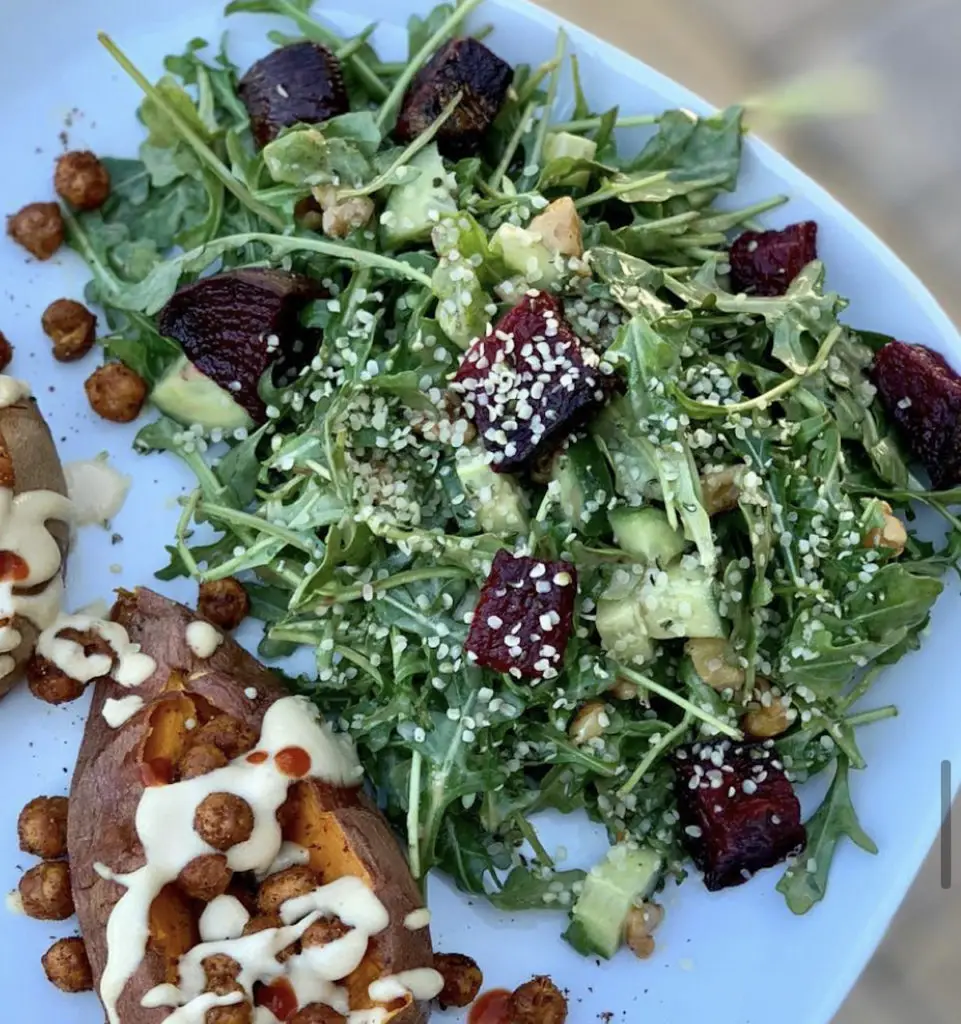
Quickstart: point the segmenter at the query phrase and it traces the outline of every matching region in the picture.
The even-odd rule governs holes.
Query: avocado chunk
[[[547,163],[565,158],[575,160],[593,161],[597,153],[597,143],[592,140],[566,132],[554,132],[548,134],[544,147],[544,155]],[[590,171],[585,169],[571,172],[554,183],[559,186],[567,186],[573,188],[586,188],[590,181]]]
[[[491,240],[490,247],[493,254],[500,257],[508,269],[523,278],[527,283],[547,286],[557,283],[562,274],[562,261],[543,242],[539,234],[506,222],[498,228]]]
[[[564,937],[582,955],[598,955],[610,960],[622,945],[628,916],[633,908],[651,896],[659,880],[662,867],[661,857],[649,848],[621,842],[610,849],[605,859],[588,873],[582,891],[571,912],[571,922]]]
[[[571,524],[588,538],[599,538],[607,532],[607,518],[606,507],[615,492],[607,462],[596,442],[590,437],[584,437],[573,443],[556,458],[554,465],[554,478],[560,486],[560,505]]]
[[[622,507],[609,511],[609,518],[618,546],[627,553],[646,562],[667,566],[675,562],[685,550],[686,542],[682,533],[671,526],[665,511],[652,507],[634,508]]]
[[[164,414],[185,425],[198,424],[207,429],[231,430],[250,427],[253,422],[246,410],[236,402],[230,394],[202,372],[183,355],[178,361],[171,366],[155,387],[151,396],[152,403]]]
[[[655,639],[725,637],[725,632],[715,599],[713,578],[701,567],[685,568],[675,564],[664,571],[649,574],[640,589],[639,598],[650,635]]]
[[[456,469],[459,479],[473,506],[477,520],[483,530],[488,533],[516,535],[527,532],[529,526],[527,497],[520,485],[511,476],[496,473],[491,469],[488,454],[478,450],[466,453],[458,458]]]
[[[414,156],[408,167],[420,172],[407,183],[394,187],[388,198],[382,220],[382,239],[386,247],[397,248],[430,240],[432,231],[441,216],[458,212],[453,193],[456,182],[445,166],[436,144],[431,144]]]

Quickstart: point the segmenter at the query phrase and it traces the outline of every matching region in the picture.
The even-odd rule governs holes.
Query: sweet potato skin
[[[49,428],[33,399],[24,398],[8,406],[0,408],[0,459],[3,471],[0,486],[11,486],[15,496],[29,491],[48,490],[67,496],[67,488],[59,457]],[[0,698],[10,691],[19,678],[36,645],[38,632],[32,622],[17,615],[14,625],[23,638],[17,648],[9,653],[16,665],[8,674],[0,677]],[[63,574],[69,543],[69,529],[66,523],[50,522],[49,528],[60,549]]]
[[[71,789],[68,839],[76,908],[97,988],[107,960],[106,925],[113,907],[124,891],[117,883],[100,878],[93,864],[105,863],[116,873],[132,872],[143,865],[143,852],[133,824],[143,787],[142,764],[160,749],[172,752],[190,736],[178,726],[191,705],[206,714],[230,714],[260,734],[264,716],[273,702],[287,695],[277,678],[228,636],[209,659],[197,658],[186,643],[186,628],[198,615],[143,588],[134,593],[122,592],[111,614],[157,663],[157,670],[138,690],[146,706],[119,729],[111,729],[102,717],[103,703],[121,689],[109,680],[97,683]],[[429,931],[408,932],[403,919],[423,903],[399,847],[383,818],[359,789],[342,789],[308,779],[294,785],[283,818],[285,839],[326,841],[325,849],[312,851],[312,865],[323,869],[326,881],[347,873],[365,876],[390,914],[391,926],[370,943],[378,968],[369,979],[353,976],[346,981],[351,991],[360,991],[375,975],[431,966],[432,953]],[[200,911],[169,886],[154,903],[149,952],[123,993],[117,1006],[123,1024],[161,1024],[170,1011],[164,1008],[146,1009],[140,1005],[143,995],[158,983],[175,980],[176,959],[199,941],[195,928]],[[428,1008],[411,1004],[391,1018],[392,1024],[425,1024]],[[323,824],[312,828],[301,819],[307,805]],[[156,939],[162,924],[167,939],[165,951]],[[244,691],[257,690],[252,699]]]

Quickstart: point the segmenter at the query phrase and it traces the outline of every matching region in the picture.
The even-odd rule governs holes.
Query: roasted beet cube
[[[237,402],[258,422],[264,422],[266,409],[258,393],[259,380],[269,367],[275,366],[279,376],[308,362],[315,352],[308,342],[309,332],[301,328],[298,315],[305,303],[324,294],[319,282],[281,270],[251,268],[228,272],[201,279],[178,290],[159,314],[158,325],[161,333],[178,341],[188,359],[203,373],[231,393]]]
[[[469,659],[482,666],[518,678],[523,676],[540,679],[555,678],[562,663],[573,626],[574,605],[577,588],[577,575],[574,566],[564,561],[548,562],[529,557],[516,557],[503,550],[497,554],[475,610],[466,646]]]
[[[761,296],[779,296],[785,294],[792,282],[806,265],[817,259],[817,223],[810,221],[792,225],[780,231],[745,232],[733,244],[730,251],[731,277],[735,293],[745,292]]]
[[[899,428],[911,452],[927,471],[935,489],[951,488],[961,484],[961,378],[939,354],[923,346],[893,341],[883,347],[876,355],[872,371],[872,377],[885,410]]]
[[[436,141],[443,155],[456,159],[475,154],[503,104],[513,77],[513,69],[478,40],[471,38],[454,39],[435,54],[418,74],[406,94],[394,133],[400,142],[410,143],[427,130],[459,92],[463,94],[457,109],[440,130]]]
[[[348,112],[349,105],[340,62],[336,55],[322,45],[311,42],[300,42],[279,48],[254,64],[239,82],[238,91],[250,117],[252,131],[257,144],[262,147],[276,138],[283,129],[300,123],[317,124]]]
[[[474,422],[497,472],[514,472],[551,453],[562,441],[588,418],[606,398],[615,378],[600,371],[598,355],[582,345],[566,321],[559,301],[547,292],[531,292],[501,320],[492,333],[476,341],[464,358],[451,386],[454,391],[463,396],[465,414]]]
[[[684,843],[696,866],[703,871],[706,888],[713,891],[740,885],[761,869],[770,867],[802,849],[806,842],[806,831],[800,820],[800,806],[792,786],[774,755],[764,744],[733,744],[727,740],[698,744],[679,750],[675,756],[675,786]]]

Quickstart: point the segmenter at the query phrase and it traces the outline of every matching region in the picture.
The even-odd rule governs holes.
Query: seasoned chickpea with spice
[[[228,864],[227,859],[223,854],[211,854],[196,857],[184,867],[177,878],[177,884],[183,893],[189,897],[206,903],[225,893],[231,884],[233,873]]]
[[[13,359],[13,346],[2,332],[0,332],[0,372],[5,371]]]
[[[796,716],[787,699],[765,679],[758,677],[755,683],[754,700],[749,704],[748,709],[741,722],[742,727],[747,734],[756,739],[769,739],[780,735],[788,729]]]
[[[84,386],[91,408],[103,418],[111,422],[122,423],[132,422],[139,415],[146,400],[148,391],[146,382],[136,373],[120,362],[112,362],[99,367],[86,381]]]
[[[249,596],[241,583],[232,577],[221,580],[205,582],[199,586],[198,611],[206,619],[214,625],[226,631],[231,631],[241,624],[249,613],[250,607]]]
[[[93,990],[93,979],[91,967],[83,940],[77,936],[58,940],[52,945],[42,957],[42,965],[48,980],[60,990],[67,993],[78,993]]]
[[[514,991],[511,996],[508,1005],[508,1011],[511,1024],[565,1024],[568,1013],[567,999],[548,976],[537,976]]]
[[[54,797],[41,796],[32,800],[24,807],[19,816],[17,829],[20,849],[27,853],[45,860],[55,860],[67,855],[67,825],[68,799],[62,796]]]
[[[205,842],[217,850],[226,851],[250,838],[254,828],[254,813],[248,802],[235,794],[224,792],[216,792],[209,795],[203,799],[196,809],[194,817],[194,829]]]
[[[65,861],[57,861],[46,861],[28,870],[21,879],[19,886],[19,892],[25,915],[40,920],[66,920],[75,912],[71,886],[69,866]]]
[[[283,924],[278,913],[253,915],[244,927],[242,935],[247,936],[264,930],[281,928]],[[298,943],[294,943],[276,955],[278,961],[284,963],[293,955],[299,951]]]
[[[49,260],[60,248],[64,240],[64,225],[61,211],[58,203],[31,203],[7,219],[7,234],[40,261]]]
[[[72,678],[60,669],[52,662],[40,655],[34,654],[26,664],[26,674],[30,691],[34,697],[50,704],[57,705],[74,701],[84,693],[85,683]]]
[[[253,749],[257,741],[257,734],[249,727],[239,720],[227,715],[217,715],[197,729],[193,737],[192,746],[211,745],[222,751],[228,759],[233,759]]]
[[[244,992],[243,988],[236,979],[241,970],[239,962],[224,954],[216,954],[204,959],[201,964],[206,974],[206,991],[223,996],[236,992]],[[212,1008],[206,1012],[205,1024],[249,1024],[252,1020],[252,1008],[249,1002],[245,1001]]]
[[[261,885],[258,894],[258,907],[263,914],[270,914],[279,912],[281,905],[289,899],[310,894],[319,886],[318,878],[311,869],[305,866],[293,866],[270,876]]]
[[[47,307],[42,316],[42,328],[53,343],[53,355],[59,362],[70,362],[80,359],[88,353],[95,342],[97,318],[81,303],[66,298],[56,300]]]
[[[290,1018],[288,1024],[346,1024],[346,1018],[331,1007],[321,1003],[312,1003],[302,1008]]]
[[[303,948],[317,947],[326,945],[345,936],[351,930],[338,916],[320,918],[309,926],[302,936],[301,941]]]
[[[111,181],[109,172],[106,167],[91,151],[73,151],[62,155],[57,161],[54,178],[54,187],[59,196],[76,209],[86,211],[96,209],[103,205],[110,195]]]
[[[720,638],[693,638],[686,641],[685,650],[690,658],[699,677],[714,690],[721,691],[740,688],[745,682],[745,671],[738,662],[727,640]]]
[[[884,549],[893,553],[896,558],[903,553],[908,539],[906,528],[899,518],[894,515],[892,507],[885,501],[880,501],[880,507],[884,517],[884,526],[874,528],[867,532],[864,539],[864,546],[870,549]]]
[[[15,475],[11,456],[1,436],[0,439],[0,487],[5,487],[12,488],[15,484]]]
[[[477,963],[470,956],[455,954],[434,954],[434,969],[440,973],[444,982],[444,987],[437,998],[442,1010],[451,1007],[464,1007],[470,1005],[476,998],[483,984],[483,975]]]

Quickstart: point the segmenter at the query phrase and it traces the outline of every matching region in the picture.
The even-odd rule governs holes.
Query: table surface
[[[669,4],[638,4],[612,0],[539,0],[545,6],[611,40],[720,106],[760,94],[794,76],[862,70],[872,77],[876,93],[861,113],[791,123],[760,133],[819,181],[884,238],[924,280],[956,322],[961,322],[961,207],[955,190],[961,179],[961,134],[957,130],[957,99],[961,94],[961,66],[955,53],[961,36],[961,4],[956,0],[674,0]],[[882,946],[834,1024],[944,1024],[958,1020],[961,992],[961,887],[943,891],[937,849],[925,865]]]

